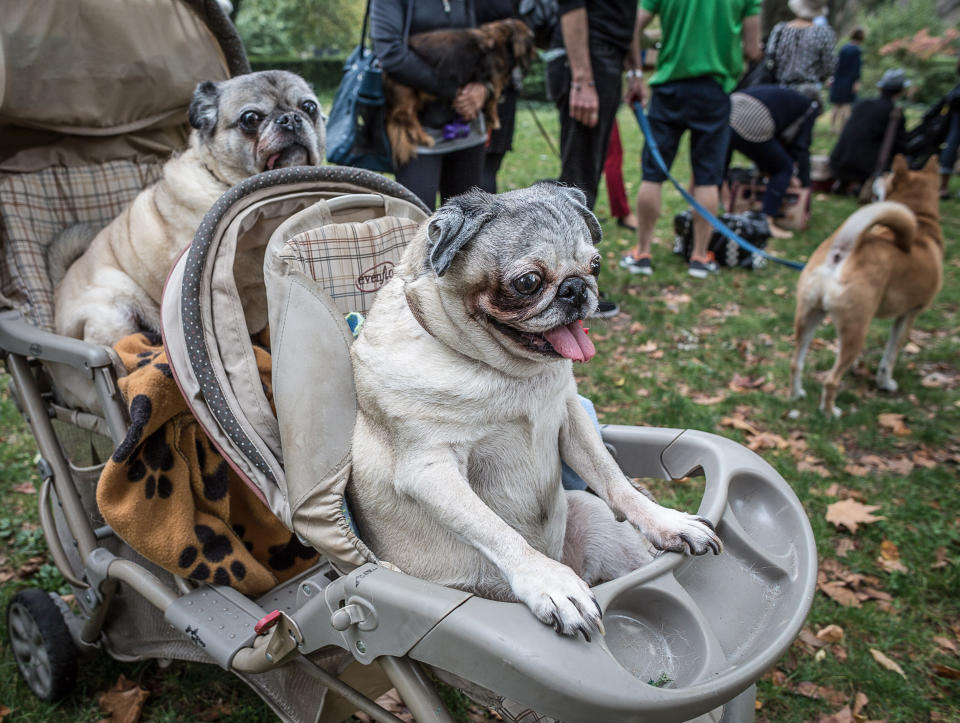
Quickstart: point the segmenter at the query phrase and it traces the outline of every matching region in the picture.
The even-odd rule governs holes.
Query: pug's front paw
[[[702,555],[709,551],[718,554],[722,551],[722,542],[715,532],[713,524],[708,519],[663,507],[650,529],[641,529],[649,541],[658,549],[695,555]]]
[[[541,555],[541,559],[524,564],[511,577],[511,587],[514,593],[533,613],[542,622],[551,626],[561,635],[574,636],[581,632],[588,643],[594,630],[605,634],[601,618],[602,612],[588,585],[568,567]]]

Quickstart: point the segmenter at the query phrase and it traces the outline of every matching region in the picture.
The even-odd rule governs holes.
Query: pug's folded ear
[[[440,208],[427,223],[427,237],[429,242],[428,259],[430,266],[438,276],[443,276],[449,268],[456,256],[493,215],[486,200],[494,197],[479,191],[475,191],[452,199]]]
[[[219,92],[217,84],[211,81],[202,81],[196,88],[189,107],[188,118],[192,127],[202,132],[209,134],[215,126],[218,118]]]

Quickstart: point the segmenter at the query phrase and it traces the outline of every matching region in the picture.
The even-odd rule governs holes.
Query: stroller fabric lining
[[[82,223],[98,229],[110,222],[144,188],[161,176],[161,164],[124,161],[113,161],[105,164],[74,167],[54,167],[28,174],[10,174],[0,178],[0,199],[3,262],[0,266],[0,304],[20,310],[34,325],[49,331],[53,331],[53,287],[47,272],[46,249],[58,234],[70,225]]]

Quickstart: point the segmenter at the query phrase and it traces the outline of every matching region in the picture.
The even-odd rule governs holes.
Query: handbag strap
[[[886,166],[891,152],[897,127],[901,116],[901,109],[895,106],[891,112],[882,143],[876,166],[875,175],[881,174]]]

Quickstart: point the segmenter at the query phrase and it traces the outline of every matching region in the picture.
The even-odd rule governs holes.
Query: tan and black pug
[[[525,602],[537,618],[566,636],[602,630],[601,613],[589,586],[628,573],[650,559],[652,547],[698,554],[722,549],[710,521],[656,504],[631,484],[614,461],[577,396],[571,361],[588,361],[595,351],[580,322],[596,308],[600,227],[579,189],[544,183],[495,196],[477,190],[450,200],[422,225],[391,281],[379,293],[352,349],[359,410],[354,436],[349,501],[364,540],[378,557],[413,575],[496,599]],[[564,491],[561,482],[561,458],[598,493]]]
[[[224,192],[247,177],[273,168],[320,164],[324,156],[325,136],[324,120],[315,94],[303,78],[287,71],[264,71],[239,76],[219,83],[208,81],[198,84],[188,111],[192,128],[187,149],[164,164],[162,179],[139,194],[119,216],[95,236],[81,256],[68,267],[55,292],[55,325],[57,333],[108,346],[139,330],[160,331],[160,299],[166,277],[179,254],[192,240],[204,214]],[[51,269],[67,267],[78,245],[85,245],[84,235],[73,230],[53,243],[48,258]]]

